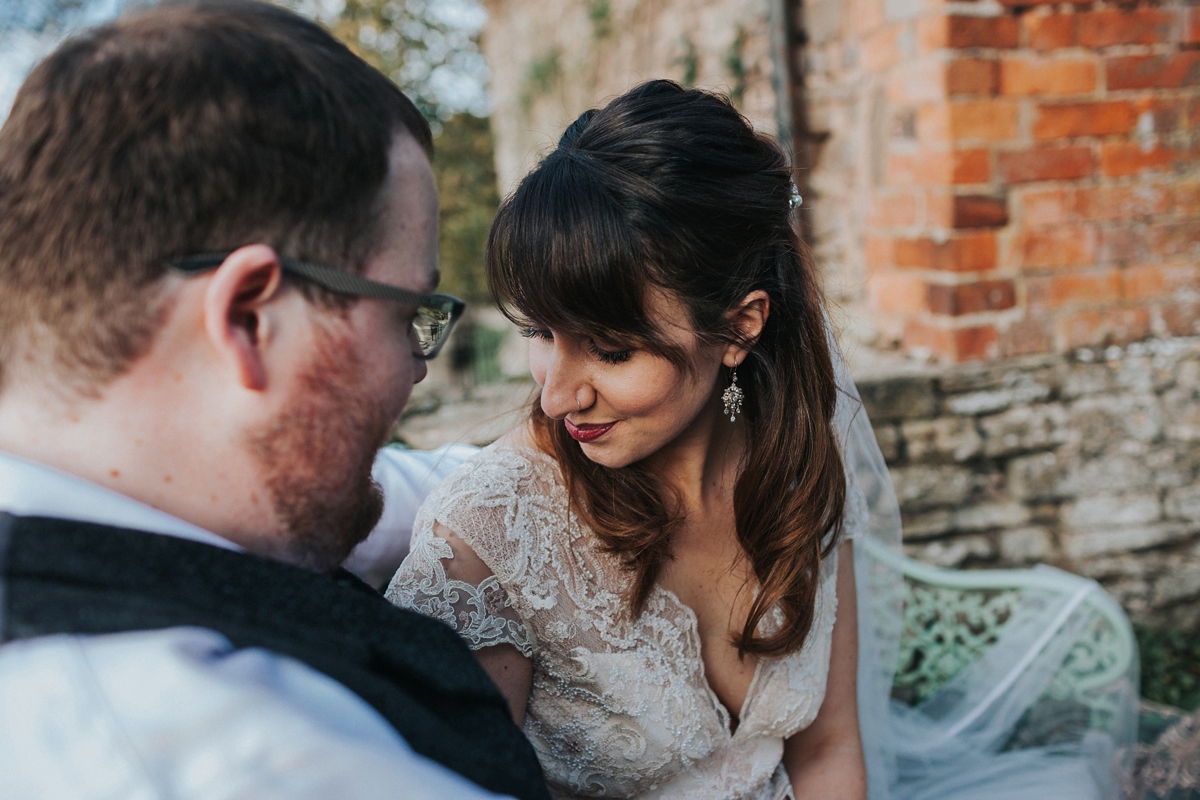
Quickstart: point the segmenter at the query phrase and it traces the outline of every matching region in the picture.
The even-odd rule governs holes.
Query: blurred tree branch
[[[440,194],[440,256],[444,290],[470,300],[486,302],[489,298],[482,268],[487,232],[499,201],[490,128],[483,88],[488,73],[476,40],[485,18],[477,0],[316,0],[276,0],[286,6],[321,21],[343,43],[398,84],[430,120],[436,136],[432,163]]]

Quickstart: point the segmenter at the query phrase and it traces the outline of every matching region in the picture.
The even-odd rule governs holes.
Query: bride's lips
[[[590,443],[596,441],[614,427],[616,422],[601,424],[581,424],[577,425],[564,418],[564,423],[569,434],[576,440],[582,443]]]

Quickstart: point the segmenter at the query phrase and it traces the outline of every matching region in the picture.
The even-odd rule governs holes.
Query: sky
[[[63,27],[47,26],[48,19],[61,16],[69,29],[100,23],[115,16],[125,4],[125,0],[0,0],[0,119],[6,117],[22,80],[30,68],[42,57],[50,52],[65,35],[66,31]]]

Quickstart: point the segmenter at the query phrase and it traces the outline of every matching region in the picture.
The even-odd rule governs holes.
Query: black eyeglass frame
[[[280,255],[278,259],[284,273],[303,278],[327,290],[339,295],[383,300],[415,306],[418,310],[427,309],[435,313],[447,315],[445,321],[434,320],[443,326],[430,351],[413,352],[414,357],[425,361],[434,358],[448,339],[452,328],[465,309],[465,302],[452,296],[443,294],[422,294],[315,263]],[[218,268],[232,252],[190,255],[166,261],[169,268],[188,275],[196,275]]]

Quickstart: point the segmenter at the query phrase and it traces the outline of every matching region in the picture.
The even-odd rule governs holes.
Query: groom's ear
[[[726,320],[735,332],[739,342],[727,346],[721,362],[726,366],[734,367],[740,364],[748,352],[757,342],[762,333],[770,313],[770,297],[764,290],[756,290],[747,294],[738,305],[726,313]]]
[[[267,372],[261,344],[272,335],[268,318],[263,312],[266,305],[278,295],[282,277],[282,268],[275,250],[265,245],[257,244],[240,248],[229,255],[211,276],[204,297],[204,325],[209,341],[236,376],[239,383],[246,389],[261,391],[267,387]]]

